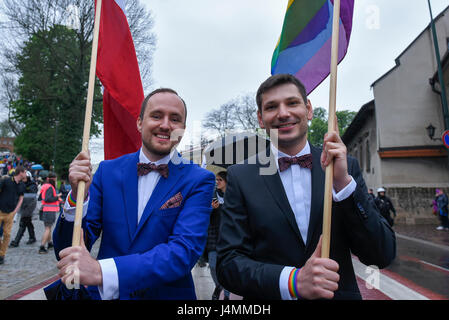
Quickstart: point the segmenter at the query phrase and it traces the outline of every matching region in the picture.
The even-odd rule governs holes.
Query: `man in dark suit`
[[[55,251],[62,280],[66,284],[77,276],[80,284],[87,285],[91,298],[99,299],[196,299],[191,270],[201,254],[205,245],[215,179],[212,173],[182,158],[173,148],[178,144],[184,130],[187,113],[185,103],[172,89],[156,89],[147,96],[142,105],[142,110],[137,122],[137,127],[142,136],[142,146],[139,151],[116,159],[101,162],[93,178],[89,155],[81,152],[70,165],[69,178],[72,189],[67,198],[63,217],[59,219],[54,232]],[[71,246],[75,203],[78,182],[82,180],[86,182],[85,209],[82,225],[84,236],[82,246]],[[102,233],[97,260],[91,257],[89,249]]]
[[[219,282],[227,289],[246,298],[267,299],[333,299],[361,299],[352,264],[351,253],[355,254],[363,263],[384,268],[395,258],[395,235],[368,195],[357,160],[346,156],[346,148],[337,132],[329,132],[324,136],[323,150],[311,146],[307,140],[308,121],[313,118],[313,110],[302,83],[291,75],[276,75],[267,79],[257,91],[258,116],[260,127],[266,130],[272,141],[268,150],[269,166],[275,168],[271,175],[266,173],[267,164],[265,152],[243,164],[231,166],[228,171],[228,181],[217,249],[218,253],[217,270]],[[332,218],[330,258],[321,258],[321,238],[325,173],[324,168],[334,161]]]

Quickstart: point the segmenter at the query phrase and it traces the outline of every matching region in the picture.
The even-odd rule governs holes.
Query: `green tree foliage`
[[[81,148],[82,130],[86,101],[94,20],[94,0],[1,0],[0,5],[0,15],[4,18],[0,22],[0,38],[2,42],[0,49],[0,109],[6,109],[7,119],[16,138],[15,143],[16,150],[29,160],[39,162],[49,167],[55,157],[56,170],[59,175],[67,174],[68,165]],[[151,12],[138,0],[127,0],[125,9],[136,50],[144,89],[151,86],[152,57],[156,44],[156,36],[152,31],[154,20]],[[98,133],[102,121],[101,98],[99,82],[96,81],[91,135]]]
[[[323,142],[324,134],[328,131],[327,116],[327,111],[322,108],[315,108],[313,118],[309,126],[308,135],[308,140],[315,146],[322,146]],[[354,118],[357,112],[346,110],[336,111],[336,115],[338,120],[338,124],[340,136],[342,136]]]
[[[77,37],[77,33],[73,30],[61,25],[55,25],[47,31],[39,31],[34,34],[25,42],[21,52],[16,57],[16,69],[20,72],[19,85],[19,98],[10,105],[15,121],[25,125],[15,140],[15,151],[28,159],[38,161],[49,167],[55,160],[55,168],[58,174],[63,174],[67,172],[68,166],[81,148],[81,143],[86,101],[87,83],[90,59],[90,48]],[[101,93],[97,81],[91,134],[99,134],[98,123],[102,121]]]
[[[0,137],[11,137],[13,136],[13,132],[11,127],[8,121],[9,120],[2,120],[4,121],[0,121]]]

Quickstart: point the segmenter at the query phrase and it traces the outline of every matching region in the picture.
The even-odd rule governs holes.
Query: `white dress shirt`
[[[290,205],[294,214],[301,236],[306,245],[309,224],[312,194],[312,184],[311,169],[305,168],[298,165],[291,165],[289,168],[282,172],[279,171],[278,161],[276,161],[277,168]],[[290,272],[294,267],[284,267],[281,273],[279,282],[281,297],[284,300],[292,300],[288,288],[288,280]],[[351,176],[351,182],[337,194],[333,189],[333,200],[337,202],[341,201],[347,198],[355,191],[356,183]],[[280,151],[275,146],[271,144],[272,154],[278,159],[282,157],[292,157]],[[312,153],[308,141],[305,146],[296,156],[300,156]]]
[[[101,266],[103,285],[98,287],[100,295],[103,300],[118,299],[119,297],[119,282],[117,269],[113,258],[98,260]],[[146,205],[159,180],[161,177],[160,173],[156,171],[152,171],[146,175],[138,177],[138,209],[137,216],[138,214],[137,224],[139,224],[141,218]],[[145,155],[140,148],[139,158],[139,162],[144,163],[154,163],[155,165],[168,164],[171,158],[177,151],[174,148],[171,153],[165,157],[155,162],[151,162]],[[74,221],[75,213],[75,207],[71,207],[66,199],[64,207],[64,213],[66,221]],[[88,200],[87,198],[83,205],[83,217],[87,214]]]

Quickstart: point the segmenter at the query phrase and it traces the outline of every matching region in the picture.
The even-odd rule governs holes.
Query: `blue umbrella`
[[[42,165],[40,164],[35,164],[31,166],[31,169],[36,170],[42,170],[44,169]]]

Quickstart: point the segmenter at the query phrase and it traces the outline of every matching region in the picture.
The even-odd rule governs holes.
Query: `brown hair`
[[[16,167],[14,172],[14,176],[16,176],[23,172],[26,172],[26,169],[22,166],[20,165]]]
[[[262,113],[262,95],[266,92],[275,87],[285,84],[294,84],[298,89],[305,103],[307,102],[307,96],[305,87],[301,81],[292,75],[288,74],[278,74],[272,76],[267,79],[260,85],[256,95],[256,102],[258,107],[258,111]]]
[[[216,174],[216,175],[223,179],[227,184],[227,172],[225,171],[221,171]]]
[[[141,107],[141,111],[139,116],[141,120],[142,119],[143,119],[146,107],[150,98],[154,95],[158,93],[166,92],[174,94],[180,98],[183,103],[185,110],[185,115],[184,124],[186,123],[187,113],[187,109],[185,101],[180,97],[176,91],[170,88],[161,88],[157,89],[148,94],[143,101]]]

